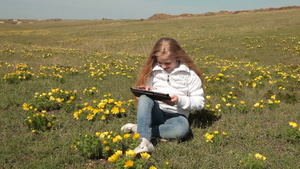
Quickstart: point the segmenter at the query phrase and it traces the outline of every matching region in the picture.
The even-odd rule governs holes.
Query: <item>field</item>
[[[0,24],[0,99],[0,168],[156,168],[300,168],[300,112],[300,10],[282,10],[284,11],[262,12],[244,14],[212,16],[178,19],[150,21],[144,20],[75,20],[28,22],[19,25],[7,24]],[[136,122],[136,111],[132,95],[129,89],[134,84],[138,73],[154,44],[160,37],[172,37],[178,41],[195,62],[204,75],[206,106],[204,110],[191,112],[189,119],[191,126],[191,134],[187,140],[174,140],[164,141],[154,138],[155,150],[151,155],[145,154],[141,157],[133,157],[129,150],[136,148],[138,136],[125,134],[120,131],[122,125],[129,122]]]

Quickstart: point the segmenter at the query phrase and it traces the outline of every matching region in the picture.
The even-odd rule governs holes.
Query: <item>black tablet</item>
[[[151,98],[155,100],[171,100],[170,96],[168,95],[170,94],[167,94],[156,92],[145,90],[136,88],[132,88],[131,86],[130,90],[131,88],[131,92],[137,97],[140,97],[142,95],[146,95]]]

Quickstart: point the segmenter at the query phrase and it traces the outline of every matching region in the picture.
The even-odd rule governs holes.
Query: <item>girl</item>
[[[171,96],[171,100],[167,100],[159,101],[153,100],[145,95],[140,96],[137,103],[137,124],[128,123],[121,128],[122,131],[140,133],[140,145],[133,150],[138,154],[144,152],[151,152],[155,149],[151,141],[151,137],[160,137],[166,139],[181,139],[185,137],[189,134],[189,125],[188,118],[190,110],[202,110],[205,104],[204,93],[202,85],[202,73],[197,68],[191,59],[181,47],[177,41],[171,38],[161,38],[156,43],[144,67],[137,80],[135,87],[142,89],[155,91],[156,92],[167,93]]]

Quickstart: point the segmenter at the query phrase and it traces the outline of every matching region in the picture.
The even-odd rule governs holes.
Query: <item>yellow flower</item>
[[[114,105],[118,105],[116,106],[121,107],[123,102],[119,101],[114,103],[116,104]]]
[[[227,133],[223,131],[222,133],[224,136],[228,134]]]
[[[158,169],[156,167],[152,165],[152,167],[151,165],[149,169]]]
[[[28,105],[29,104],[25,103],[23,105],[23,110],[25,110],[25,111],[29,110]]]
[[[88,114],[87,117],[88,120],[92,120],[94,116],[92,114]]]
[[[120,111],[121,113],[125,113],[125,109],[123,108],[121,108]]]
[[[110,99],[109,98],[108,103],[114,103],[114,99]]]
[[[104,113],[105,114],[110,114],[110,111],[109,110],[105,110]]]
[[[113,107],[112,111],[111,109],[112,113],[113,114],[118,114],[119,112],[119,108],[117,107]]]
[[[105,104],[102,100],[98,105],[99,108],[105,108],[106,104],[106,102]]]
[[[204,135],[206,138],[206,142],[214,142],[212,140],[214,136],[213,134],[207,133]]]
[[[49,128],[53,125],[49,122],[47,124],[48,129]]]
[[[121,156],[123,152],[121,151],[123,150],[119,150],[115,152],[115,155],[120,156]]]
[[[99,137],[101,133],[100,132],[96,132],[96,136]]]
[[[95,116],[100,110],[98,109],[94,109],[93,112]]]
[[[136,140],[140,138],[140,134],[138,133],[137,133],[133,135],[133,140]]]
[[[110,149],[110,147],[106,146],[105,149],[105,151],[109,151]]]
[[[125,155],[129,157],[135,157],[136,155],[136,154],[134,150],[129,150],[125,152]]]
[[[256,159],[259,159],[266,160],[266,157],[258,153],[256,153],[255,156]]]
[[[298,126],[299,125],[295,122],[289,122],[289,125],[294,128],[297,128]]]
[[[125,134],[124,135],[125,140],[126,139],[130,137],[132,135],[129,133]]]
[[[104,115],[102,115],[101,118],[101,120],[106,120],[106,116]]]
[[[142,158],[147,159],[151,157],[151,155],[146,152],[140,154]]]
[[[127,161],[126,161],[124,166],[125,168],[128,167],[132,167],[134,163],[133,161],[129,160]]]
[[[77,110],[73,115],[75,119],[77,119],[78,121],[79,116],[79,112]]]
[[[112,155],[112,156],[108,158],[108,161],[113,163],[114,162],[118,159],[119,156],[115,154]]]
[[[254,107],[258,107],[260,104],[259,103],[255,103],[254,106]]]

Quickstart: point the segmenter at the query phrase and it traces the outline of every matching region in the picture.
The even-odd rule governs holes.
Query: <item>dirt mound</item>
[[[221,15],[238,14],[250,13],[259,12],[264,12],[281,10],[298,9],[300,9],[300,6],[287,6],[289,7],[272,8],[258,9],[252,10],[234,11],[225,11],[213,12],[209,12],[201,14],[188,14],[186,13],[178,15],[171,15],[163,13],[159,13],[155,14],[147,19],[148,20],[160,20],[171,19],[175,19],[191,17],[211,16],[216,15]]]

